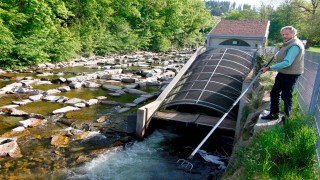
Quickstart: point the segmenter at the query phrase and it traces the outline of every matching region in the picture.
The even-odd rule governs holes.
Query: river
[[[14,141],[19,148],[20,155],[13,157],[5,153],[0,159],[0,179],[157,179],[215,179],[224,171],[224,167],[207,162],[197,154],[192,161],[194,167],[191,172],[180,167],[176,161],[181,158],[187,158],[209,130],[180,134],[175,128],[157,128],[142,141],[136,141],[133,134],[127,133],[127,116],[135,113],[138,107],[154,100],[160,92],[160,88],[177,72],[191,55],[192,51],[187,53],[155,54],[149,53],[130,56],[126,55],[114,57],[95,57],[96,65],[92,65],[91,59],[82,58],[71,62],[56,65],[46,64],[35,69],[12,70],[0,75],[0,139],[4,140],[0,144],[0,149],[4,147],[6,143]],[[208,150],[209,154],[202,152],[202,156],[209,155],[217,155],[226,165],[230,149],[230,143],[224,151],[218,148],[223,140],[203,148]],[[52,113],[67,106],[71,106],[77,110],[59,114]],[[33,125],[26,125],[24,121],[36,117],[39,124]],[[13,115],[13,109],[24,111],[22,115]],[[143,93],[143,95],[127,93],[130,88],[136,89],[133,93]],[[67,104],[70,98],[80,103]],[[52,142],[55,138],[60,138],[60,142]],[[137,101],[141,96],[144,101]],[[195,133],[196,136],[187,136]],[[117,72],[121,74],[110,74]]]

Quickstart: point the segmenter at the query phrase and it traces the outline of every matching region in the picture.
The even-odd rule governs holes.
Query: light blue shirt
[[[291,65],[300,51],[300,48],[296,45],[294,45],[288,49],[287,52],[286,56],[285,56],[284,60],[271,66],[270,65],[270,69],[275,70],[282,69],[287,67]]]

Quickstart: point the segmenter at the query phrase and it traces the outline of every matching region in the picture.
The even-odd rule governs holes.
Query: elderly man
[[[284,107],[285,119],[289,117],[291,112],[292,104],[292,99],[294,87],[296,82],[298,78],[304,71],[304,56],[305,50],[302,41],[297,38],[297,31],[294,27],[290,26],[285,26],[280,31],[283,41],[283,43],[278,53],[275,57],[277,63],[269,67],[265,67],[260,70],[263,73],[269,70],[277,70],[278,72],[276,76],[274,84],[272,89],[270,93],[271,100],[270,109],[270,113],[267,115],[262,117],[262,119],[267,120],[274,120],[279,118],[279,114],[280,96],[284,103]]]

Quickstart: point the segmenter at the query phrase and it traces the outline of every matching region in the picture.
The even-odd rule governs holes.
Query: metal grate
[[[218,116],[225,113],[232,105],[241,93],[242,84],[243,80],[251,70],[253,66],[253,52],[247,52],[236,49],[223,48],[221,49],[209,50],[199,55],[191,67],[180,80],[167,97],[167,99],[163,105],[164,108],[169,109],[174,109],[181,112],[202,113],[209,115]],[[237,114],[237,107],[229,114],[229,118],[235,119]]]

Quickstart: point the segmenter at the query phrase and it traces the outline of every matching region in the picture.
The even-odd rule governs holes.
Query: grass
[[[313,117],[306,117],[300,112],[298,104],[295,100],[294,103],[291,117],[285,125],[277,125],[270,129],[262,132],[253,137],[251,143],[248,145],[239,149],[236,154],[236,160],[230,165],[229,172],[227,171],[224,179],[229,179],[229,175],[235,172],[237,169],[242,168],[241,173],[241,177],[248,179],[319,179],[317,167],[316,152],[315,146],[317,138],[317,134],[313,125]],[[297,96],[295,93],[295,99]]]
[[[320,53],[320,44],[319,46],[314,46],[310,47],[305,51],[315,52]]]

